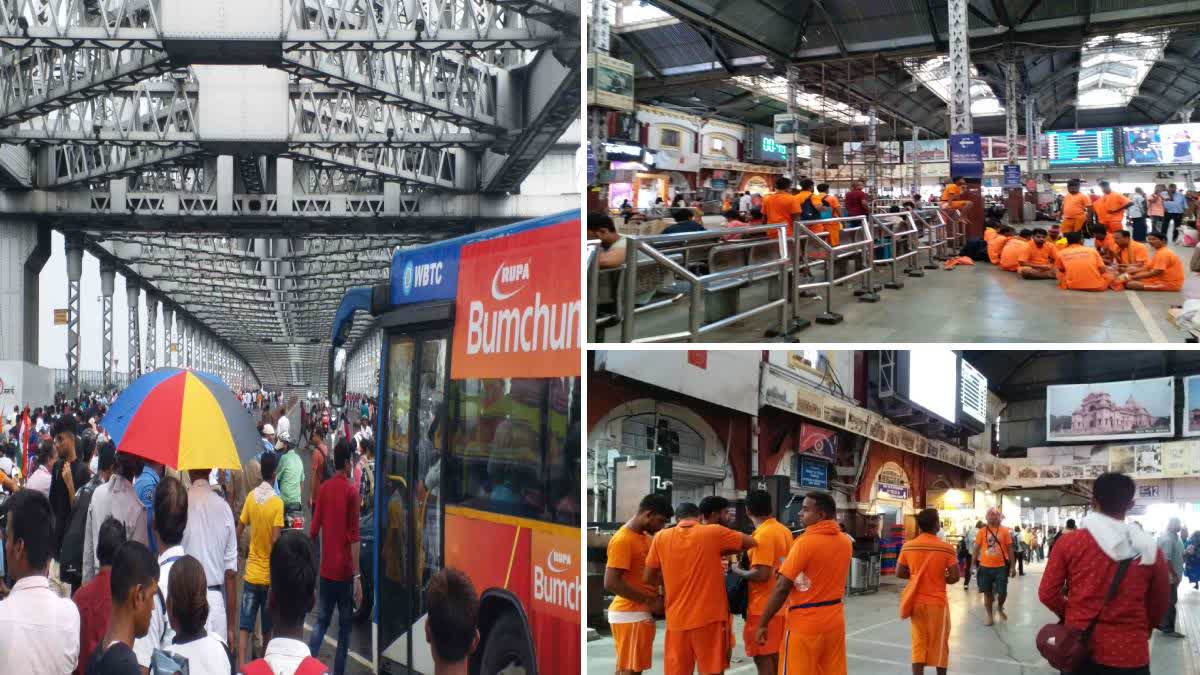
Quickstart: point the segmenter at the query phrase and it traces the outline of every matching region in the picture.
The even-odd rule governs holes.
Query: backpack
[[[327,675],[330,671],[322,662],[312,656],[306,656],[301,662],[295,671],[295,675]],[[243,665],[239,671],[239,675],[275,675],[273,671],[265,659],[260,658]]]
[[[75,500],[62,540],[59,555],[62,574],[81,579],[83,568],[83,548],[88,508],[94,491],[98,485],[90,481],[78,489]]]
[[[820,210],[812,204],[811,196],[803,201],[801,207],[801,220],[818,220],[822,218]],[[824,197],[822,200],[822,204],[824,204]]]
[[[321,480],[322,484],[332,478],[335,472],[334,469],[334,464],[327,451],[314,448],[314,453],[319,453],[322,458],[321,471]],[[315,502],[316,495],[313,495],[312,498]]]

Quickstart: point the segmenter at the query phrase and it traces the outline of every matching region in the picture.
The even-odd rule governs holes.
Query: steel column
[[[868,192],[871,194],[878,194],[878,172],[879,152],[877,134],[878,119],[876,106],[871,105],[868,109],[868,144],[871,148],[873,155],[872,159],[867,162],[867,170]]]
[[[102,293],[102,333],[103,387],[105,392],[111,391],[113,385],[113,297],[115,289],[115,280],[116,268],[114,263],[107,259],[103,259],[100,264],[101,289]]]
[[[68,375],[69,391],[78,397],[80,391],[79,368],[80,350],[80,282],[82,271],[83,241],[81,235],[72,235],[65,238],[65,250],[67,262],[68,291],[67,308],[67,350],[66,355]]]
[[[1006,103],[1005,101],[1006,121],[1007,164],[1017,164],[1018,160],[1017,147],[1018,130],[1017,87],[1019,76],[1014,54],[1009,52],[1005,65]]]
[[[193,368],[193,357],[194,329],[189,321],[183,325],[186,336],[185,347],[185,364],[188,369]]]
[[[1035,178],[1037,163],[1039,138],[1035,130],[1034,117],[1035,119],[1036,97],[1027,86],[1025,94],[1025,128],[1027,139],[1027,167],[1026,172],[1029,178]]]
[[[802,86],[800,82],[799,71],[794,65],[788,65],[786,69],[787,85],[787,111],[789,116],[793,116],[798,112],[797,99]],[[787,155],[787,166],[788,176],[795,182],[798,178],[798,169],[797,144],[793,142]]]
[[[912,140],[913,150],[911,159],[912,183],[912,192],[915,196],[920,194],[921,178],[921,169],[919,145],[919,136],[920,128],[915,126],[912,129]]]
[[[126,277],[127,304],[127,327],[129,336],[128,359],[129,378],[132,380],[141,375],[142,365],[139,332],[139,310],[140,288],[136,280]]]
[[[145,361],[147,373],[157,368],[157,335],[158,299],[148,291],[146,297],[147,310],[146,349]]]
[[[949,67],[951,92],[950,109],[950,134],[968,134],[973,132],[970,105],[970,81],[971,67],[968,40],[968,0],[948,0]]]
[[[174,341],[174,310],[164,302],[163,307],[164,341],[164,356],[163,363],[164,367],[171,367],[175,365],[172,349]]]

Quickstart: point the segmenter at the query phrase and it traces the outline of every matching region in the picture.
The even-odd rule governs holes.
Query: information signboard
[[[977,134],[952,134],[949,140],[951,176],[962,176],[969,179],[981,179],[983,175],[983,161],[981,137]]]

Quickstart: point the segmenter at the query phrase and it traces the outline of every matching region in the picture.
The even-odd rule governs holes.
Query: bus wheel
[[[484,675],[524,675],[535,672],[534,658],[520,618],[514,613],[510,611],[502,614],[491,627],[487,635],[480,663],[479,674]]]

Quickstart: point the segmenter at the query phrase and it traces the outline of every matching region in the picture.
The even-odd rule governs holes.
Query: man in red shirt
[[[315,510],[316,501],[324,478],[324,464],[329,461],[329,451],[322,438],[322,432],[319,427],[315,427],[310,431],[311,465],[310,506],[310,511]]]
[[[1149,637],[1168,607],[1168,569],[1153,537],[1123,519],[1134,503],[1135,483],[1130,477],[1117,473],[1105,473],[1098,477],[1093,487],[1092,512],[1081,520],[1079,530],[1063,532],[1053,547],[1039,589],[1039,600],[1070,627],[1082,630],[1098,616],[1092,637],[1090,662],[1077,673],[1149,673]],[[1111,602],[1105,605],[1104,601],[1120,560],[1133,559]]]
[[[847,216],[864,216],[870,214],[870,197],[863,189],[863,184],[859,181],[854,181],[851,186],[851,190],[844,195],[844,200]]]
[[[83,675],[93,653],[107,630],[112,606],[111,585],[112,562],[118,549],[126,540],[124,525],[114,517],[109,516],[101,525],[97,538],[96,554],[100,565],[98,574],[79,589],[72,598],[80,612],[80,636],[78,665],[74,671],[76,675]]]
[[[310,537],[315,540],[323,532],[320,542],[321,547],[318,620],[308,645],[313,656],[317,655],[331,621],[335,605],[339,614],[338,641],[333,674],[340,675],[344,674],[351,629],[353,625],[352,605],[361,602],[362,592],[359,568],[359,495],[349,478],[351,449],[348,440],[344,438],[338,441],[334,451],[335,474],[321,485],[314,509]]]

